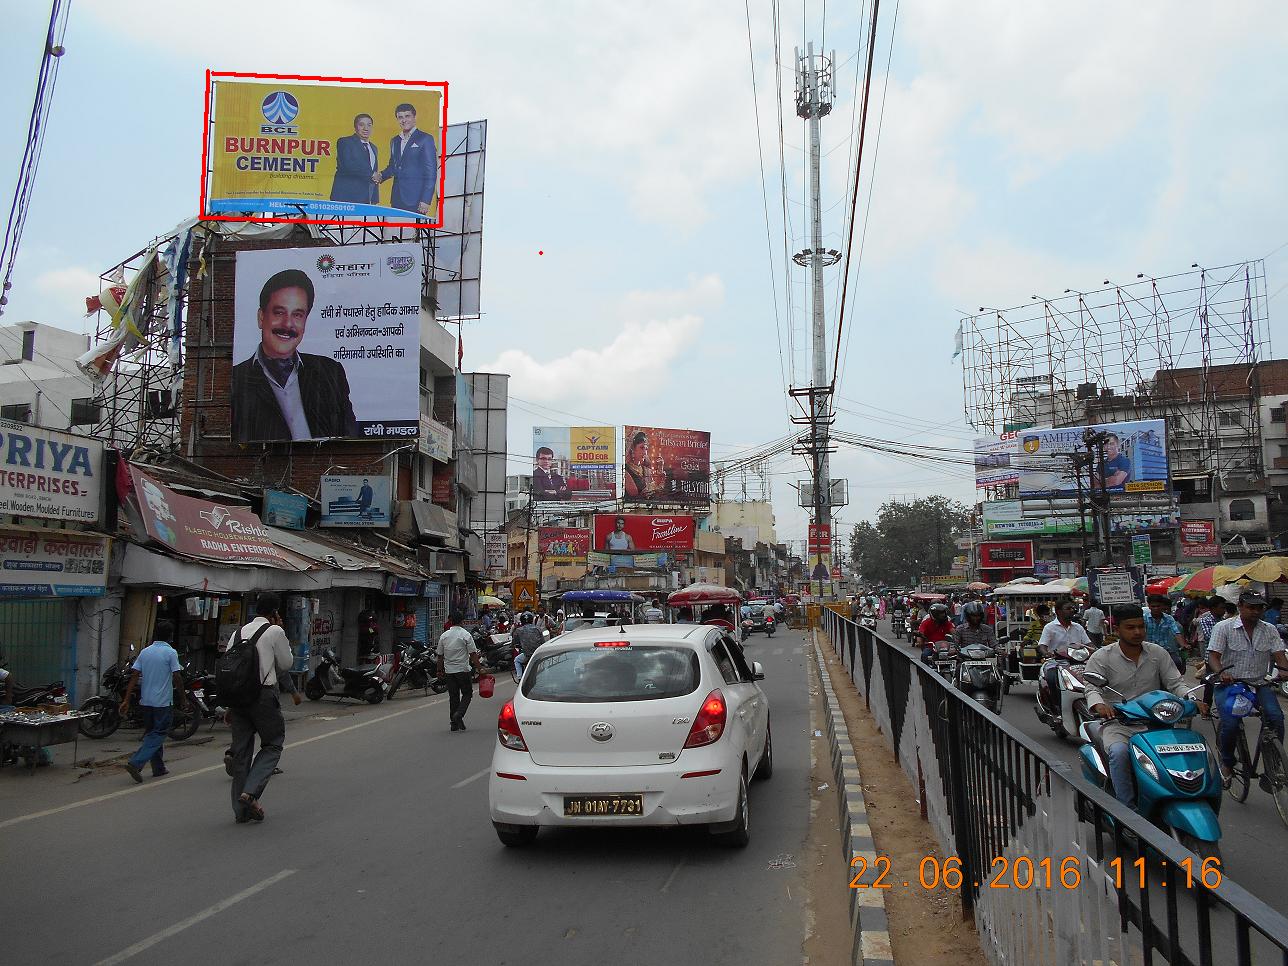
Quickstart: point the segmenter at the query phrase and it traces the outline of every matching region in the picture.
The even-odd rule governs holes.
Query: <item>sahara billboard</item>
[[[534,465],[532,483],[532,501],[537,502],[596,502],[616,499],[617,460],[615,427],[560,427],[538,426],[533,428]]]
[[[706,505],[710,499],[710,433],[700,431],[634,426],[626,426],[624,437],[624,499],[629,502],[645,504],[661,504]]]
[[[1074,470],[1075,454],[1086,454],[1088,446],[1083,435],[1088,431],[1103,431],[1106,435],[1103,446],[1103,474],[1099,459],[1099,447],[1092,445],[1094,457],[1090,482],[1084,475],[1080,488],[1097,491],[1103,486],[1106,493],[1113,495],[1167,491],[1169,485],[1165,422],[1160,419],[1020,431],[1016,459],[1019,464],[1019,497],[1077,497],[1080,487]]]
[[[570,565],[585,564],[590,549],[591,537],[591,530],[587,528],[541,527],[538,531],[538,551],[544,563],[554,565]]]
[[[208,72],[201,208],[204,217],[220,220],[262,220],[292,222],[442,226],[443,135],[446,125],[446,83],[351,80],[346,86],[316,83],[322,78],[280,75]],[[261,217],[264,212],[281,213],[273,218]]]

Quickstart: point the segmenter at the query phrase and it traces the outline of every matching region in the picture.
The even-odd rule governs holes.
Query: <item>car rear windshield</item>
[[[577,703],[651,700],[677,697],[695,692],[701,677],[697,653],[687,648],[642,645],[638,646],[565,650],[542,657],[525,676],[522,689],[525,696],[534,700]]]

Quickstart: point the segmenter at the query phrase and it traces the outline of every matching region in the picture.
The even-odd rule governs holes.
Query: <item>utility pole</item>
[[[840,261],[840,253],[834,250],[824,250],[822,242],[821,178],[821,119],[832,111],[834,53],[831,59],[816,53],[810,41],[803,56],[797,47],[796,106],[798,116],[808,121],[809,137],[810,247],[793,255],[793,261],[810,271],[812,339],[812,374],[810,387],[790,390],[793,396],[809,396],[808,418],[793,421],[810,425],[809,443],[794,448],[794,452],[810,457],[814,489],[813,521],[821,535],[831,522],[830,478],[828,454],[833,450],[829,443],[831,390],[827,374],[827,338],[824,311],[823,269]]]

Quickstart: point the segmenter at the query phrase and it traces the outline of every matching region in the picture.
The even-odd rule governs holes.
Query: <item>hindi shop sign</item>
[[[0,598],[102,596],[105,591],[108,568],[110,540],[103,536],[75,534],[65,531],[0,531]]]
[[[288,570],[303,569],[271,540],[271,533],[254,512],[240,507],[231,507],[181,495],[132,465],[128,469],[145,530],[153,539],[184,555],[226,564],[250,564]]]
[[[420,418],[420,431],[419,450],[424,455],[444,463],[449,462],[453,455],[453,430],[423,413]]]
[[[1031,541],[994,541],[979,543],[979,567],[985,569],[1032,569],[1034,565],[1033,545]]]
[[[812,554],[820,553],[826,555],[830,554],[832,550],[831,526],[827,524],[808,524],[807,553]]]
[[[1202,560],[1219,559],[1222,555],[1216,536],[1215,519],[1180,520],[1179,531],[1182,555],[1185,559],[1198,559]]]
[[[91,523],[99,521],[102,496],[100,480],[103,462],[103,446],[100,441],[6,420],[0,420],[0,515],[16,515]]]
[[[417,440],[421,431],[419,382],[422,249],[418,244],[396,244],[238,251],[235,266],[233,365],[231,389],[232,439],[239,443],[267,440],[295,441],[333,438]]]

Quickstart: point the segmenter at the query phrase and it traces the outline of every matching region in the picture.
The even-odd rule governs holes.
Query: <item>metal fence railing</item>
[[[926,873],[959,892],[964,911],[974,918],[985,953],[994,964],[1092,964],[1204,966],[1215,964],[1288,964],[1288,920],[1236,884],[1237,872],[1210,860],[1205,864],[1164,832],[1083,779],[1005,721],[981,708],[910,653],[833,611],[822,612],[823,629],[913,786],[924,788],[921,807],[947,856]]]

